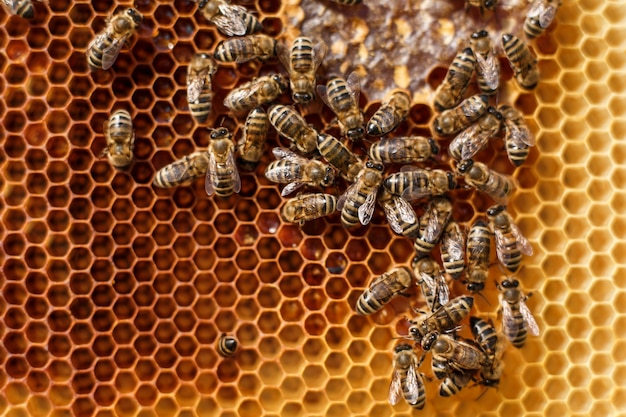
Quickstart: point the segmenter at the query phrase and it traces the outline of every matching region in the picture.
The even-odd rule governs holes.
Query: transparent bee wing
[[[16,13],[17,9],[17,0],[2,0],[2,5],[6,8],[9,13],[14,14]]]
[[[281,196],[286,196],[292,193],[307,184],[305,182],[297,181],[293,181],[285,186],[281,192]]]
[[[427,220],[427,224],[422,238],[428,242],[432,242],[436,240],[441,234],[447,220],[447,215],[445,219],[440,217],[443,216],[437,210],[433,210],[433,213],[429,216]]]
[[[192,103],[196,101],[199,97],[205,84],[206,78],[197,73],[192,76],[188,77],[187,84],[187,96],[188,102]]]
[[[337,205],[338,210],[341,211],[347,199],[351,199],[351,200],[357,197],[358,193],[358,182],[354,182],[356,183],[351,184],[342,195],[338,198]]]
[[[227,4],[224,4],[219,6],[220,13],[213,17],[211,21],[217,26],[220,31],[228,36],[242,36],[246,34],[246,28],[243,17],[247,11],[244,7]]]
[[[488,245],[483,242],[477,244],[475,244],[469,249],[470,251],[470,255],[471,257],[476,259],[480,258],[483,254],[487,254],[487,256],[488,256],[490,249],[489,245]]]
[[[502,316],[502,329],[512,328],[516,328],[517,324],[512,311],[511,306],[508,302],[504,300],[503,296],[500,293],[500,301]]]
[[[276,43],[276,53],[281,63],[290,75],[292,70],[291,65],[291,54],[290,49],[281,42]]]
[[[495,233],[495,240],[496,254],[499,261],[504,265],[508,264],[507,263],[506,255],[504,249],[506,242],[503,235],[502,234],[498,229],[496,229],[494,235]]]
[[[250,84],[249,85],[240,87],[240,88],[233,90],[225,97],[224,102],[225,106],[232,109],[232,103],[237,103],[243,101],[247,101],[251,97],[256,94],[257,88],[258,90],[258,85]],[[255,107],[258,103],[254,103]]]
[[[462,143],[462,148],[461,153],[462,159],[471,159],[482,149],[487,145],[491,132],[489,131],[481,131],[476,133]],[[470,129],[474,126],[472,126],[467,129]],[[477,130],[480,128],[476,128]]]
[[[102,60],[102,69],[106,70],[112,67],[118,56],[122,48],[126,41],[127,35],[118,39],[113,40],[109,47],[103,49]],[[101,35],[106,36],[106,32]]]
[[[312,55],[312,66],[313,64],[312,73],[316,72],[319,66],[323,60],[327,52],[327,46],[324,41],[320,41],[313,46]]]
[[[403,230],[401,224],[400,219],[397,214],[393,207],[390,203],[383,203],[383,207],[388,222],[391,228],[394,232],[398,234],[402,234]]]
[[[535,140],[534,136],[524,121],[520,119],[519,124],[505,118],[505,129],[507,129],[509,138],[517,147],[521,148],[525,146],[535,146]]]
[[[480,53],[476,54],[476,59],[477,63],[481,69],[482,75],[488,87],[493,90],[497,88],[499,83],[499,63],[496,56],[493,51],[484,58]]]
[[[393,373],[392,380],[389,389],[388,398],[388,402],[392,405],[396,405],[399,401],[401,397],[401,393],[402,389],[401,384],[401,377],[400,373],[396,369]]]
[[[350,94],[355,102],[358,107],[359,102],[360,90],[360,81],[357,73],[355,72],[351,72],[346,81],[348,86],[350,90]]]
[[[535,336],[539,336],[539,328],[530,310],[523,300],[520,303],[520,311],[531,334]]]
[[[413,201],[418,200],[431,194],[427,189],[415,187],[416,186],[412,186],[405,189],[402,193],[401,198],[407,201]]]
[[[437,300],[439,305],[445,305],[449,302],[450,298],[450,293],[448,284],[446,283],[444,274],[441,273],[436,276],[437,282]]]
[[[546,28],[551,24],[554,19],[556,12],[557,8],[553,5],[550,5],[547,7],[539,13],[539,24],[542,28]]]
[[[410,404],[414,404],[418,401],[419,397],[419,385],[418,374],[413,363],[409,368],[407,373],[406,384],[406,389],[404,393],[406,401]]]
[[[522,233],[518,226],[512,221],[510,221],[511,230],[513,235],[517,241],[517,246],[521,253],[528,256],[532,256],[533,252],[532,247],[526,237]]]
[[[214,194],[215,190],[214,185],[214,178],[217,178],[218,166],[217,161],[213,152],[209,152],[209,160],[208,167],[206,172],[205,181],[205,189],[206,193],[210,196]]]
[[[358,209],[358,213],[359,219],[362,225],[366,225],[370,222],[374,212],[377,192],[377,189],[368,195],[365,201]]]
[[[239,173],[237,167],[234,153],[231,148],[228,153],[226,160],[226,168],[229,170],[232,183],[233,183],[233,190],[235,193],[239,193],[241,186],[241,182]]]
[[[465,240],[463,234],[457,230],[455,230],[450,233],[444,233],[442,240],[442,244],[449,255],[454,259],[459,259],[464,256],[465,248]]]
[[[271,151],[277,159],[286,160],[301,166],[305,165],[308,161],[307,159],[302,157],[294,152],[290,150],[285,148],[276,147]]]
[[[539,16],[545,9],[544,0],[534,0],[527,13],[527,17],[529,17],[533,18]]]
[[[318,95],[326,105],[327,106],[332,110],[334,108],[331,102],[328,97],[327,92],[327,87],[324,85],[317,85],[316,90]]]

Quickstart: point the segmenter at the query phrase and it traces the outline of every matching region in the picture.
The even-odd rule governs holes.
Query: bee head
[[[431,332],[422,339],[422,343],[421,344],[424,351],[428,351],[432,348],[433,344],[439,340],[439,334],[436,332]]]
[[[504,288],[507,289],[514,288],[518,288],[519,286],[519,281],[516,279],[506,279],[502,281],[500,285]]]
[[[404,351],[411,350],[413,349],[411,345],[407,344],[399,344],[394,348],[394,352],[397,353]]]
[[[437,155],[439,152],[439,148],[434,139],[432,138],[428,138],[428,142],[430,146],[431,152],[433,155]]]
[[[137,26],[140,25],[143,19],[143,15],[137,10],[133,8],[130,8],[126,10],[126,14],[130,17]]]
[[[457,166],[457,171],[462,174],[464,174],[473,166],[474,162],[471,158],[466,160],[462,160]]]
[[[364,134],[364,128],[362,127],[357,127],[359,128],[355,128],[348,130],[347,135],[350,140],[353,141],[361,140],[363,138]]]
[[[382,163],[373,161],[367,161],[366,163],[366,167],[372,169],[383,172],[382,171],[384,170],[384,167]]]
[[[496,117],[497,120],[502,120],[502,114],[493,106],[489,106],[487,110],[487,112],[495,117]]]
[[[220,139],[229,137],[230,135],[229,131],[225,128],[223,127],[219,127],[221,128],[214,129],[212,130],[210,135],[211,139]]]
[[[310,94],[306,92],[294,92],[292,95],[292,99],[297,103],[306,103],[310,102],[313,98],[314,97]]]
[[[488,32],[484,29],[473,33],[472,32],[471,38],[474,39],[479,39],[488,36]]]
[[[489,10],[491,10],[495,8],[497,1],[498,0],[486,0],[484,4],[485,8]]]
[[[282,92],[283,91],[287,88],[287,84],[285,78],[280,74],[273,74],[271,77],[272,80],[276,82],[279,86]]]
[[[509,33],[506,33],[502,35],[502,42],[503,44],[509,42],[510,42],[513,37],[513,35]]]
[[[472,283],[467,283],[466,287],[469,292],[472,293],[476,293],[484,290],[484,283],[480,282],[482,283],[470,282]]]

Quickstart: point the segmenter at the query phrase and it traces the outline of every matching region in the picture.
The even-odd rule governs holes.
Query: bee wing
[[[459,134],[459,136],[463,135],[461,140],[462,146],[461,155],[462,159],[471,159],[483,148],[487,145],[491,131],[481,131],[478,124],[474,124]]]
[[[517,225],[511,221],[510,223],[512,234],[516,238],[517,242],[517,246],[521,253],[528,256],[532,256],[533,252],[532,247],[526,237],[522,233]]]
[[[401,397],[401,393],[402,389],[401,384],[401,375],[396,369],[393,373],[392,380],[389,389],[388,400],[391,405],[396,405],[399,401]]]
[[[209,158],[208,162],[208,166],[205,178],[205,190],[208,196],[213,195],[215,191],[214,186],[213,178],[217,178],[217,172],[218,168],[216,159],[213,152],[208,153]]]
[[[458,259],[464,257],[465,247],[465,240],[463,234],[459,231],[456,230],[451,233],[446,233],[443,235],[442,244],[446,250],[454,259]]]
[[[470,251],[470,256],[475,259],[476,259],[480,258],[482,254],[489,253],[490,248],[488,244],[485,244],[485,242],[481,242],[479,243],[474,245],[469,249]]]
[[[242,101],[248,101],[248,98],[256,94],[257,89],[252,83],[250,85],[240,88],[233,90],[228,94],[224,100],[224,106],[231,108],[229,103],[236,103]]]
[[[357,105],[357,107],[359,103],[360,89],[360,82],[358,74],[356,72],[352,72],[348,77],[346,81],[348,86],[350,90],[350,94]]]
[[[495,53],[492,52],[488,54],[486,58],[479,53],[475,54],[477,63],[481,69],[483,77],[488,87],[492,89],[492,90],[498,88],[499,78],[499,63],[497,60]]]
[[[234,153],[231,149],[228,154],[226,161],[226,168],[230,171],[231,180],[233,184],[233,191],[238,194],[241,189],[241,181],[239,173],[237,167]]]
[[[518,147],[531,146],[535,146],[535,140],[534,136],[524,121],[521,125],[507,119],[505,119],[505,127],[508,131],[509,137],[512,142]]]
[[[10,13],[15,14],[17,10],[17,0],[2,0],[2,3]]]
[[[289,48],[281,42],[276,43],[276,53],[281,63],[290,75],[292,70],[291,67],[291,52]]]
[[[218,6],[220,13],[213,17],[211,20],[223,33],[229,36],[243,36],[246,32],[246,27],[242,16],[246,11],[245,7],[227,4]]]
[[[434,210],[427,220],[427,224],[425,229],[423,238],[428,241],[433,241],[438,236],[442,233],[442,230],[445,225],[444,222],[439,221],[440,216],[437,211],[438,210]]]
[[[508,302],[504,300],[502,294],[499,294],[502,316],[502,329],[511,328],[516,328],[517,324],[512,311],[511,306]]]
[[[542,0],[534,0],[527,13],[527,17],[533,18],[538,16],[542,13],[543,13],[546,7],[545,8],[544,1]]]
[[[400,219],[398,216],[391,203],[383,203],[383,207],[388,222],[391,228],[394,232],[398,234],[402,234],[402,229]]]
[[[413,224],[417,222],[417,218],[412,206],[405,200],[399,197],[395,196],[391,200],[383,205],[387,219],[393,231],[398,234],[402,234],[402,222],[410,224]]]
[[[320,41],[313,46],[312,55],[312,72],[316,72],[319,66],[323,60],[327,52],[327,46],[324,41]]]
[[[327,87],[324,85],[317,85],[316,90],[318,95],[326,105],[327,106],[332,110],[334,110],[334,108],[331,102],[328,97],[327,92]]]
[[[507,260],[504,252],[503,249],[506,243],[503,235],[500,230],[496,229],[494,233],[495,237],[495,241],[496,253],[498,259],[501,263],[505,265],[507,264]]]
[[[355,182],[349,186],[344,193],[339,198],[337,202],[337,208],[340,212],[342,210],[345,203],[348,198],[350,199],[354,199],[358,194],[359,187],[358,186],[358,182]]]
[[[531,334],[535,336],[539,336],[539,328],[530,310],[523,300],[520,303],[520,312],[522,315]]]
[[[102,60],[102,68],[105,70],[111,68],[117,58],[122,47],[126,41],[127,36],[125,36],[114,40],[108,47],[103,49]],[[107,34],[102,34],[105,36]]]
[[[370,222],[374,212],[377,192],[377,189],[370,193],[369,193],[365,201],[358,209],[358,213],[359,219],[362,225],[366,225]]]
[[[557,7],[552,4],[547,7],[544,7],[539,13],[539,26],[540,26],[545,29],[546,28],[551,25],[550,24],[554,19],[555,14],[556,16],[556,8]]]
[[[290,150],[285,148],[276,147],[271,151],[277,159],[284,159],[298,165],[305,165],[308,161],[307,159],[302,157],[294,152]]]
[[[306,184],[305,182],[297,181],[293,181],[286,185],[283,189],[281,193],[281,196],[285,197]]]
[[[187,82],[187,98],[190,103],[194,102],[198,99],[203,88],[205,84],[206,78],[199,73],[196,73],[188,77]]]
[[[419,382],[418,378],[421,378],[416,371],[416,367],[413,363],[409,368],[407,373],[406,386],[405,397],[406,401],[410,404],[414,404],[418,401],[419,397]]]

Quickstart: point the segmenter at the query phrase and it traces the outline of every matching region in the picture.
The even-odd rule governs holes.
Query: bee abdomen
[[[311,70],[313,66],[312,61],[313,46],[311,40],[307,38],[303,37],[298,37],[294,42],[291,52],[291,60],[292,69],[297,72],[306,72]]]

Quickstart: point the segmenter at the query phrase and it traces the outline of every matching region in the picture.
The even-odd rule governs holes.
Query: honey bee
[[[435,338],[431,346],[433,361],[445,362],[446,368],[450,371],[462,372],[479,370],[490,362],[487,355],[476,346],[466,341],[459,339],[455,339],[447,334],[436,334]]]
[[[237,161],[242,169],[249,171],[253,171],[262,157],[266,138],[270,125],[267,113],[261,107],[257,107],[249,112],[244,126],[243,135],[238,145],[238,149],[239,157]]]
[[[239,346],[237,339],[235,337],[226,335],[227,334],[222,334],[218,340],[217,345],[217,352],[221,357],[227,358],[234,357]]]
[[[491,323],[476,317],[470,317],[470,323],[471,331],[476,341],[480,347],[488,356],[488,363],[481,368],[481,384],[488,387],[498,387],[504,366],[501,360],[504,350],[504,345],[502,342],[501,337]]]
[[[495,245],[497,257],[503,266],[512,272],[516,272],[519,268],[522,254],[530,256],[534,253],[531,245],[508,213],[505,206],[501,205],[497,205],[488,208],[487,213],[490,228],[495,236]]]
[[[502,46],[511,66],[516,80],[519,86],[525,89],[530,90],[534,89],[537,85],[539,76],[537,65],[537,60],[526,43],[512,34],[507,33],[502,35]]]
[[[449,154],[458,161],[473,158],[477,153],[488,145],[490,138],[497,134],[500,129],[502,120],[502,115],[494,107],[490,106],[485,113],[481,116],[478,121],[464,130],[452,140],[449,146]]]
[[[553,21],[557,11],[561,4],[561,0],[534,0],[529,9],[524,24],[524,31],[527,38],[532,39],[541,35],[544,31]]]
[[[483,163],[471,159],[467,159],[460,162],[457,167],[457,171],[464,177],[467,184],[487,194],[493,199],[497,201],[505,201],[512,193],[515,189],[515,182],[513,178],[509,176],[501,174],[490,169]]]
[[[248,12],[246,8],[236,5],[231,5],[228,0],[199,0],[198,7],[202,12],[206,19],[215,25],[220,32],[227,36],[241,36],[251,34],[262,30],[262,25],[255,16]]]
[[[487,279],[490,259],[491,235],[486,223],[482,220],[478,219],[471,225],[468,235],[466,249],[468,262],[467,269],[466,289],[471,293],[481,292],[484,288]]]
[[[200,123],[205,122],[211,110],[213,95],[211,79],[212,75],[216,72],[216,66],[214,60],[207,54],[199,53],[194,55],[188,67],[187,80],[187,97],[190,111],[193,117]]]
[[[456,182],[454,175],[450,172],[437,169],[431,170],[408,166],[404,166],[401,172],[388,175],[383,182],[384,188],[392,194],[400,196],[409,201],[414,201],[424,197],[440,195],[455,188]]]
[[[229,108],[236,111],[244,111],[249,110],[260,105],[268,103],[272,101],[285,91],[287,84],[283,76],[279,74],[273,74],[271,75],[258,77],[232,90],[224,99],[224,105]]]
[[[343,225],[347,228],[355,227],[359,224],[366,225],[370,222],[374,212],[378,189],[382,181],[382,173],[384,169],[383,165],[372,161],[368,161],[356,177],[355,181],[340,198],[338,202],[338,207],[341,211],[341,220]]]
[[[110,68],[116,60],[122,47],[127,43],[129,39],[137,30],[141,24],[144,16],[137,10],[133,8],[128,8],[109,18],[105,29],[97,34],[87,47],[87,60],[91,70],[101,69],[106,70]]]
[[[326,85],[317,85],[317,93],[324,102],[337,116],[342,136],[346,136],[352,141],[357,141],[362,139],[364,134],[364,119],[359,107],[360,83],[359,78],[356,72],[352,72],[346,80],[340,77],[334,77],[329,80]]]
[[[383,162],[383,164],[410,164],[414,162],[422,162],[438,154],[439,148],[433,139],[420,136],[411,136],[407,137],[399,137],[384,139],[372,144],[369,149],[369,155],[371,159]]]
[[[466,0],[466,9],[470,7],[478,7],[480,10],[481,14],[483,13],[487,10],[493,11],[494,10],[497,3],[497,0]]]
[[[226,39],[218,44],[214,53],[214,58],[219,61],[224,62],[231,62],[242,63],[257,58],[264,61],[276,56],[276,40],[266,35],[261,34],[257,35],[249,35],[242,37]]]
[[[225,128],[217,128],[212,131],[210,135],[211,140],[209,144],[208,153],[209,159],[205,182],[205,190],[208,196],[215,194],[221,197],[227,197],[234,193],[239,193],[241,186],[240,178],[235,161],[235,146],[232,140],[232,134]]]
[[[332,214],[337,210],[337,200],[335,196],[328,194],[316,193],[314,194],[301,194],[288,200],[283,207],[281,211],[281,215],[284,221],[291,223],[297,223],[301,225],[308,221]]]
[[[487,111],[488,105],[488,95],[474,95],[462,101],[458,106],[444,111],[435,118],[433,127],[439,136],[450,135],[460,132],[468,127],[482,116]]]
[[[272,152],[277,159],[269,164],[265,171],[266,178],[274,182],[287,184],[282,190],[281,195],[286,196],[301,187],[306,185],[311,186],[326,187],[330,185],[334,182],[334,170],[330,167],[322,162],[317,160],[309,160],[287,149],[281,148],[274,148]]]
[[[415,342],[420,343],[429,335],[433,333],[440,333],[453,331],[458,324],[468,315],[473,305],[474,299],[472,296],[460,296],[451,300],[438,309],[434,311],[430,314],[416,321],[409,321],[411,325],[409,328],[409,335]]]
[[[116,168],[123,168],[127,166],[132,162],[135,137],[131,116],[128,111],[120,109],[115,111],[111,116],[109,120],[104,122],[103,131],[106,141],[106,146],[102,154],[107,156],[112,165]]]
[[[34,18],[35,12],[33,4],[31,0],[2,0],[1,3],[9,14],[19,16],[23,18],[30,19]],[[44,1],[40,0],[38,1]]]
[[[372,136],[382,136],[390,132],[398,126],[408,115],[411,105],[411,96],[404,90],[392,90],[389,94],[385,101],[383,101],[380,108],[376,111],[367,124],[367,133]]]
[[[503,118],[503,124],[505,132],[504,139],[507,155],[512,164],[519,167],[526,159],[529,153],[529,147],[535,145],[535,139],[527,124],[525,122],[523,116],[519,111],[512,107],[507,105],[503,105],[498,109]]]
[[[395,233],[409,237],[415,238],[418,234],[418,226],[417,217],[413,208],[408,202],[401,197],[389,193],[386,189],[383,188],[379,190],[379,196],[378,201],[384,211],[390,226]]]
[[[297,150],[305,154],[311,154],[317,148],[318,135],[317,131],[306,123],[305,119],[295,110],[291,106],[279,105],[274,105],[269,108],[269,119],[271,123],[275,128],[279,134],[289,139],[295,146]]]
[[[478,87],[483,94],[494,95],[498,89],[500,81],[500,62],[492,45],[489,37],[489,33],[485,30],[481,30],[473,33],[470,37],[470,46],[476,58],[476,76],[478,80]]]
[[[416,276],[418,286],[419,286],[427,305],[431,312],[437,311],[449,302],[450,291],[444,275],[438,263],[430,256],[414,259],[413,264],[414,275]]]
[[[170,188],[189,184],[206,173],[209,163],[209,158],[207,150],[194,152],[162,168],[157,172],[153,181],[153,185],[162,188]]]
[[[296,38],[290,50],[282,44],[277,44],[278,56],[281,62],[289,74],[290,80],[290,86],[292,93],[292,98],[296,103],[305,104],[309,102],[314,98],[315,90],[316,73],[327,52],[327,47],[324,41],[319,41],[314,46],[311,39],[307,37],[301,36]]]
[[[539,328],[533,316],[525,302],[531,294],[526,295],[519,289],[519,281],[515,279],[505,279],[498,285],[502,319],[502,330],[507,339],[516,347],[520,348],[524,345],[528,332],[535,336],[539,336]]]
[[[443,267],[447,274],[451,276],[455,280],[459,279],[465,269],[465,247],[466,239],[462,228],[456,221],[450,220],[445,228],[441,238],[441,242],[440,249]]]
[[[405,267],[400,267],[387,272],[375,278],[360,296],[356,303],[356,312],[361,315],[370,315],[378,311],[393,298],[397,295],[403,293],[411,286],[413,278],[409,269]]]
[[[407,403],[416,409],[423,409],[426,399],[425,386],[421,374],[418,370],[420,363],[410,344],[402,344],[395,347],[394,358],[394,369],[392,379],[389,390],[388,400],[391,405],[396,405],[400,399],[400,391]]]
[[[449,397],[457,394],[472,381],[473,377],[472,373],[458,371],[449,369],[447,361],[438,360],[432,359],[432,368],[435,373],[435,376],[440,377],[439,379],[443,379],[440,385],[439,395],[443,397]]]
[[[365,166],[359,157],[354,154],[338,139],[324,133],[320,133],[317,138],[317,148],[320,154],[325,160],[341,173],[342,177],[351,182],[354,182],[359,174]]]
[[[443,81],[437,88],[435,92],[434,104],[437,110],[441,111],[455,107],[460,103],[469,85],[476,64],[476,60],[471,48],[467,47],[459,52],[455,57],[448,70],[446,76]]]
[[[425,212],[419,219],[419,235],[414,242],[414,247],[418,256],[425,256],[430,253],[441,236],[452,214],[452,203],[447,198],[441,197],[434,197],[425,208]]]

